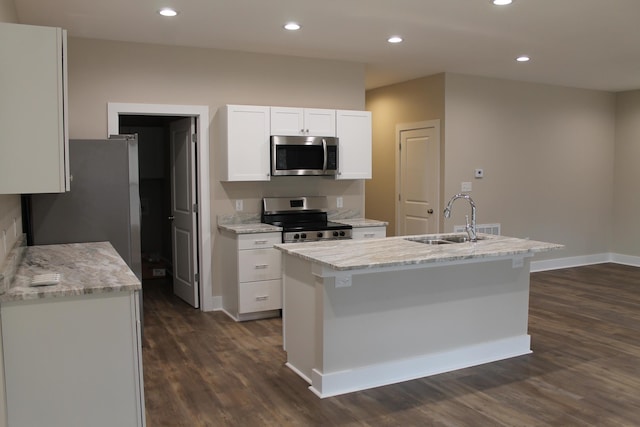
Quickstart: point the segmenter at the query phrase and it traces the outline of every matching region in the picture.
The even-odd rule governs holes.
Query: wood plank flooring
[[[190,307],[172,295],[169,284],[152,281],[144,285],[145,334],[143,352],[146,409],[148,426],[504,426],[640,426],[640,269],[611,263],[531,274],[530,325],[533,354],[421,379],[321,400],[307,389],[308,384],[283,365],[287,357],[282,349],[281,319],[236,323],[221,312],[203,313]]]

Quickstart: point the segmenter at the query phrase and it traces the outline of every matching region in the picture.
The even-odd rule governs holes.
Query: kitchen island
[[[275,246],[283,252],[283,335],[288,367],[310,383],[310,389],[322,398],[422,377],[530,353],[530,337],[527,333],[530,259],[535,253],[561,248],[562,245],[500,236],[480,235],[479,242],[443,243],[442,238],[463,237],[458,235],[417,236],[413,241],[403,236],[380,239],[284,244]]]

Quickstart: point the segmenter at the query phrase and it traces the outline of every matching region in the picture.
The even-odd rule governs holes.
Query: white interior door
[[[196,175],[195,146],[195,118],[189,117],[172,122],[170,128],[171,174],[172,234],[173,256],[173,285],[174,293],[195,308],[199,308],[198,267],[197,238],[197,204],[195,180]]]
[[[438,232],[439,214],[439,200],[438,196],[439,178],[439,137],[435,128],[429,127],[417,129],[400,131],[400,173],[398,221],[398,235],[430,234]]]

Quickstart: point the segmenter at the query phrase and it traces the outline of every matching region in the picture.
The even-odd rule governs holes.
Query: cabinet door
[[[338,110],[336,114],[336,132],[339,139],[339,170],[336,179],[370,179],[372,176],[372,140],[371,113],[367,111]]]
[[[3,60],[0,73],[0,194],[35,193],[48,193],[63,192],[69,189],[68,166],[68,139],[65,121],[67,116],[65,112],[66,84],[66,59],[64,55],[66,40],[66,32],[59,28],[0,23],[0,56]]]
[[[271,135],[284,136],[292,136],[305,135],[304,122],[304,110],[300,108],[282,107],[271,107]]]
[[[219,125],[221,130],[221,158],[220,172],[222,181],[268,181],[270,177],[270,107],[253,106],[227,105],[221,109],[221,116]]]
[[[304,109],[304,123],[305,135],[314,136],[336,136],[336,110],[320,109]]]

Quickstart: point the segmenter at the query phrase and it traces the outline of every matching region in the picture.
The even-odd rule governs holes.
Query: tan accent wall
[[[640,89],[616,94],[616,131],[614,193],[613,246],[613,252],[630,256],[640,256],[640,229],[639,225],[640,213],[640,192],[637,187],[640,182]]]
[[[204,49],[69,38],[69,118],[71,138],[103,138],[107,136],[107,102],[165,104],[208,105],[210,110],[211,193],[213,248],[213,279],[212,296],[220,295],[220,260],[216,239],[217,231],[216,224],[217,215],[233,213],[235,199],[244,199],[244,212],[260,212],[260,198],[268,196],[327,195],[331,207],[336,207],[336,197],[342,196],[345,208],[364,213],[364,184],[363,180],[339,181],[318,177],[283,178],[261,183],[222,183],[216,179],[215,158],[216,131],[213,119],[219,107],[226,104],[272,105],[363,110],[365,106],[364,65],[354,63]]]
[[[396,205],[396,175],[397,171],[396,146],[396,124],[410,123],[440,119],[441,133],[441,144],[444,144],[444,114],[445,106],[444,102],[445,74],[439,74],[367,91],[366,96],[366,109],[372,112],[373,124],[373,176],[371,180],[366,181],[365,188],[366,197],[365,202],[367,217],[380,220],[388,221],[387,236],[395,235],[396,225],[395,213]]]
[[[461,190],[461,182],[470,181],[473,187],[471,194],[478,206],[478,223],[500,223],[504,235],[561,243],[567,246],[566,250],[538,256],[537,259],[582,256],[606,253],[611,250],[613,226],[613,210],[615,126],[615,97],[613,93],[446,73],[367,91],[367,108],[374,113],[374,179],[366,184],[366,216],[390,221],[390,232],[395,229],[395,125],[402,123],[441,118],[442,136],[442,204]],[[470,209],[461,201],[456,201],[451,219],[444,220],[443,231],[452,231],[454,225],[464,225],[464,216]],[[474,179],[474,168],[484,168],[485,178]]]
[[[18,23],[18,17],[14,1],[12,0],[0,0],[0,22]]]

